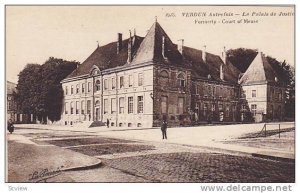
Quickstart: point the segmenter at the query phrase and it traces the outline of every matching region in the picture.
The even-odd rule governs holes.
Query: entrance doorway
[[[96,121],[99,121],[100,119],[100,108],[96,108]]]

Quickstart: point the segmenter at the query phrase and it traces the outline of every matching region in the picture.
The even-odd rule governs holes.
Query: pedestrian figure
[[[167,124],[166,120],[164,120],[161,127],[162,135],[163,139],[167,139]]]
[[[91,119],[91,114],[89,114],[89,122]]]
[[[109,123],[110,123],[109,119],[107,119],[107,128],[109,128]]]
[[[9,119],[7,127],[8,127],[8,131],[9,131],[11,135],[14,130],[14,126],[13,123],[11,119]]]

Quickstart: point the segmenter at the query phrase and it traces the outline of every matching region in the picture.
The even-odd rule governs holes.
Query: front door
[[[99,121],[100,119],[100,108],[96,108],[96,121]]]

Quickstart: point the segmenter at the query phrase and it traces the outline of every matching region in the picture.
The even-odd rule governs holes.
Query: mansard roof
[[[186,63],[190,63],[191,64],[193,77],[198,78],[202,78],[206,79],[210,75],[211,79],[217,81],[222,81],[220,78],[220,66],[223,65],[224,75],[224,81],[227,81],[233,83],[237,83],[240,72],[228,59],[224,65],[224,63],[220,56],[206,52],[206,58],[205,56],[206,61],[204,61],[202,56],[204,52],[204,51],[188,47],[184,47],[183,52],[183,56]]]
[[[174,44],[158,22],[155,22],[150,29],[145,37],[133,36],[133,58],[131,62],[127,63],[128,53],[128,39],[122,41],[123,48],[117,55],[117,42],[113,42],[104,46],[99,47],[75,70],[66,78],[70,78],[88,74],[93,65],[98,66],[100,70],[103,70],[120,66],[132,66],[148,62],[156,63],[174,66],[186,67],[192,70],[192,77],[206,79],[210,76],[212,80],[221,81],[220,76],[220,66],[223,65],[224,73],[224,81],[235,83],[237,83],[240,71],[236,68],[227,60],[225,65],[223,61],[218,55],[216,55],[206,52],[206,61],[204,62],[202,58],[203,51],[196,49],[184,46],[182,55],[177,49],[178,45]],[[162,44],[164,38],[165,50],[163,55]]]
[[[101,70],[112,68],[126,64],[128,55],[128,44],[129,38],[122,41],[122,49],[117,54],[117,42],[113,42],[106,45],[100,47],[98,46],[94,52],[76,69],[66,78],[69,78],[89,74],[89,73],[91,69],[94,65],[98,67]],[[135,55],[138,48],[144,38],[136,35],[132,37],[131,36],[133,43],[133,55]]]
[[[274,83],[281,82],[284,78],[277,72],[274,69],[268,61],[264,54],[260,53],[259,51],[257,55],[254,59],[242,77],[239,81],[240,84],[244,84],[263,83],[261,82],[268,83]]]

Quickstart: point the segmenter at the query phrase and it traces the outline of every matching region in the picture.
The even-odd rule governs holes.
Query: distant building
[[[67,125],[85,121],[100,121],[105,122],[109,118],[111,126],[126,127],[146,127],[159,126],[163,119],[167,119],[170,126],[183,125],[188,125],[201,122],[216,122],[263,121],[267,119],[282,118],[283,114],[284,93],[285,87],[278,74],[267,62],[264,56],[259,52],[247,71],[243,74],[226,58],[225,47],[221,56],[215,55],[207,52],[205,47],[201,50],[184,46],[184,39],[177,45],[173,43],[159,23],[155,22],[144,38],[131,33],[128,39],[122,40],[122,34],[118,34],[117,41],[97,48],[83,63],[66,78],[61,81],[64,92],[64,108],[61,121]]]
[[[7,120],[9,120],[11,119],[14,123],[17,119],[17,105],[15,101],[14,94],[15,92],[16,94],[16,84],[12,82],[8,81],[7,82],[6,84],[7,88]]]

